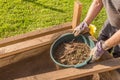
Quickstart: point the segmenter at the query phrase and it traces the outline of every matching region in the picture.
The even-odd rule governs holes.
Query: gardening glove
[[[97,61],[95,60],[99,60],[102,55],[106,52],[107,48],[104,43],[103,41],[98,41],[100,42],[97,42],[95,47],[91,50],[90,54],[92,57],[91,61],[89,62],[91,63]]]
[[[80,34],[85,34],[83,33],[89,32],[88,24],[84,21],[78,25],[73,31],[74,36],[78,36]]]

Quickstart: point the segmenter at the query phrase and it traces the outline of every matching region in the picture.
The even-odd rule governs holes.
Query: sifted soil
[[[89,57],[90,49],[87,44],[82,43],[73,41],[72,42],[66,43],[62,43],[57,49],[54,56],[55,60],[57,60],[59,63],[67,65],[75,65],[81,63],[87,59]]]

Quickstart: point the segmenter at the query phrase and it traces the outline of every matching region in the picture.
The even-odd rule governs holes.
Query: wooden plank
[[[59,35],[63,34],[67,32],[71,32],[70,28],[69,30],[63,31],[56,33],[44,36],[32,39],[25,41],[10,45],[3,47],[0,48],[0,58],[1,58],[11,55],[21,52],[25,51],[26,50],[33,49],[37,47],[44,46],[50,44],[57,38],[59,37],[57,36],[61,36]]]
[[[18,78],[27,76],[39,74],[52,71],[55,71],[56,69],[54,62],[52,61],[50,57],[49,48],[45,48],[47,47],[45,46],[37,48],[36,48],[32,50],[24,52],[22,53],[17,55],[20,55],[21,55],[21,58],[23,53],[24,54],[25,53],[26,55],[25,54],[23,57],[28,55],[29,53],[29,55],[35,53],[36,54],[38,55],[36,55],[31,57],[20,61],[19,62],[8,65],[1,68],[0,69],[0,80],[14,80]],[[41,52],[41,49],[43,49],[46,51]],[[15,55],[13,59],[17,58],[17,56],[15,58]]]
[[[71,32],[71,29],[66,30],[62,31],[59,32],[44,36],[35,38],[25,41],[21,42],[6,46],[0,48],[0,59],[1,63],[0,61],[0,67],[2,67],[6,65],[10,64],[14,62],[16,62],[25,58],[27,58],[31,56],[32,55],[37,54],[35,53],[31,53],[26,55],[28,56],[24,56],[27,54],[22,54],[22,55],[19,60],[19,57],[22,52],[23,52],[33,49],[40,47],[47,46],[49,45],[57,38],[62,34],[66,33],[67,32]],[[13,59],[13,56],[15,58],[16,56],[16,59]],[[18,56],[18,60],[17,58]]]
[[[108,71],[113,70],[119,68],[120,68],[120,58],[115,58],[117,59],[111,59],[104,61],[88,65],[83,68],[79,69],[75,68],[69,68],[61,70],[50,72],[42,74],[31,76],[23,78],[15,79],[18,80],[66,80],[67,78],[67,80],[76,78],[86,76],[91,75],[95,73],[99,73]]]
[[[120,72],[119,74],[116,70],[112,70],[110,71],[99,73],[99,75],[95,77],[99,77],[98,78],[98,80],[120,80]],[[109,59],[113,59],[113,56],[111,55],[107,52],[100,58],[99,62],[104,61]],[[95,79],[93,78],[93,80],[97,80]],[[98,73],[97,72],[97,74],[98,74]],[[94,74],[94,76],[95,76],[95,75]]]
[[[80,19],[82,11],[82,5],[79,1],[75,1],[74,6],[74,10],[72,23],[72,28],[74,29],[79,23],[80,25]]]
[[[71,22],[67,22],[69,23],[60,24],[62,25],[53,26],[50,28],[39,30],[38,30],[24,34],[19,35],[12,37],[6,38],[2,40],[0,40],[0,47],[6,46],[12,44],[27,40],[34,38],[43,36],[57,32],[62,31],[73,28],[70,26],[72,26]]]
[[[18,53],[14,55],[10,55],[6,57],[2,58],[0,58],[0,68],[1,68],[7,65],[18,62],[19,61],[20,61],[29,57],[32,57],[39,54],[43,54],[41,53],[49,49],[50,47],[50,45],[45,45],[47,46],[42,46],[37,48],[26,51]]]
[[[99,74],[100,80],[120,80],[120,74],[115,70],[110,71],[104,72]]]

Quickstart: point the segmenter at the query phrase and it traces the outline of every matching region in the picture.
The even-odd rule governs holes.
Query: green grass
[[[12,36],[29,32],[35,30],[39,28],[40,29],[49,27],[49,26],[61,24],[63,23],[72,21],[73,10],[74,0],[0,0],[0,38],[4,38]],[[103,9],[102,11],[99,15],[93,22],[98,28],[97,27],[97,31],[96,36],[98,33],[98,32],[103,24],[104,21],[106,17],[105,15],[105,11]],[[92,0],[80,0],[83,4],[83,8],[82,19],[80,20],[83,20],[91,3]]]

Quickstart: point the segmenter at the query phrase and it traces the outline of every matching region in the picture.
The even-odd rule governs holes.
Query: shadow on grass
[[[36,4],[38,6],[43,6],[41,7],[45,8],[55,11],[64,13],[65,12],[61,9],[54,8],[50,6],[49,6],[36,2],[38,0],[21,0],[23,1],[30,2]]]

